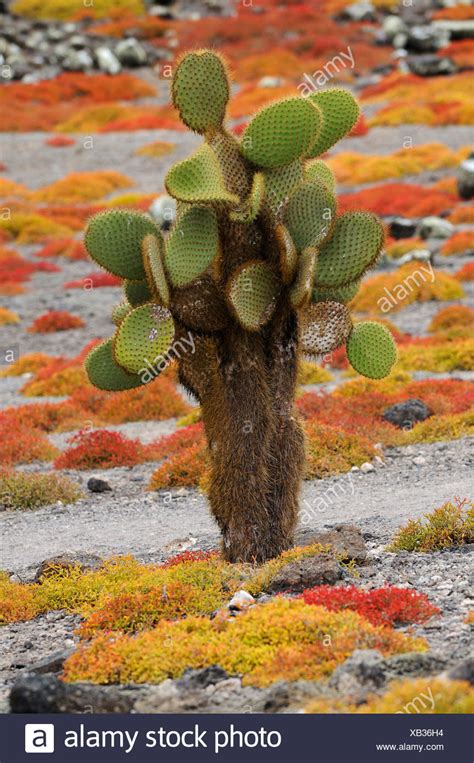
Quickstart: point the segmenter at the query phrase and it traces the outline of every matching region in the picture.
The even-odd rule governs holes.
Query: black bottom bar
[[[169,763],[217,761],[231,761],[285,763],[404,763],[428,761],[439,763],[470,763],[473,759],[472,718],[464,715],[314,715],[297,714],[289,715],[0,715],[0,763],[31,763],[36,753],[44,754],[40,760],[55,763],[146,763],[150,761]]]

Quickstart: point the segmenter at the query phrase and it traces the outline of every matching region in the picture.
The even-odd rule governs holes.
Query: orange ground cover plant
[[[72,260],[87,260],[88,258],[83,242],[70,237],[68,238],[54,240],[46,244],[39,250],[35,252],[35,256],[40,258],[63,257]]]
[[[374,156],[352,152],[342,152],[331,158],[327,162],[335,174],[338,182],[348,184],[359,184],[379,181],[384,179],[401,177],[410,174],[416,174],[429,169],[433,170],[456,166],[469,155],[470,147],[465,147],[457,151],[453,151],[441,143],[430,143],[424,145],[401,149],[391,154],[375,155]]]
[[[73,315],[65,311],[50,311],[37,317],[27,329],[28,333],[51,333],[69,330],[82,327],[85,325],[83,320],[78,316]]]
[[[467,263],[459,269],[454,275],[455,278],[461,281],[470,281],[474,280],[474,263]]]
[[[474,253],[474,231],[459,231],[452,236],[445,242],[441,248],[441,254],[445,256],[456,254],[470,254]]]
[[[454,210],[448,217],[448,220],[454,224],[474,224],[474,205],[473,204],[469,205],[458,205]]]
[[[35,461],[50,461],[58,454],[58,450],[50,443],[45,434],[33,429],[29,425],[17,426],[12,437],[11,422],[4,418],[0,418],[0,463],[5,466],[9,465],[31,463]]]
[[[432,215],[438,215],[453,209],[458,199],[455,194],[434,190],[417,184],[399,183],[392,182],[375,186],[349,194],[340,194],[339,199],[339,210],[343,212],[351,210],[367,209],[381,216],[396,215],[411,217],[422,217]]]

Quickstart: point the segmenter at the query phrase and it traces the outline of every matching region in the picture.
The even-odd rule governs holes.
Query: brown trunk
[[[294,415],[293,404],[297,368],[296,341],[297,328],[295,314],[283,307],[264,334],[252,334],[234,325],[225,335],[225,341],[217,339],[217,362],[209,389],[201,401],[211,460],[210,504],[223,536],[223,554],[228,561],[263,562],[291,546],[297,518],[299,488],[304,460],[304,445],[302,431]]]

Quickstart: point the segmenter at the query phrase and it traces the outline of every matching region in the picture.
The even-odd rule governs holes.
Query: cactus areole
[[[299,355],[321,356],[346,343],[349,360],[357,372],[378,380],[389,373],[397,357],[391,334],[380,324],[369,322],[353,324],[346,304],[355,296],[363,273],[376,262],[383,244],[383,227],[375,215],[361,211],[338,214],[333,175],[318,157],[351,130],[359,116],[358,104],[348,91],[333,88],[307,97],[290,97],[263,107],[250,121],[239,140],[223,127],[229,92],[226,64],[216,52],[204,50],[185,54],[176,65],[172,87],[173,102],[183,122],[205,140],[195,153],[169,170],[165,182],[167,193],[177,200],[177,218],[166,237],[150,218],[134,211],[114,210],[92,217],[84,239],[90,256],[105,269],[123,279],[126,300],[114,309],[115,336],[93,349],[85,362],[90,381],[101,389],[119,391],[149,383],[173,358],[178,364],[180,382],[201,404],[211,463],[209,502],[223,537],[223,553],[229,561],[263,562],[291,546],[298,515],[298,499],[305,461],[304,435],[293,406]]]

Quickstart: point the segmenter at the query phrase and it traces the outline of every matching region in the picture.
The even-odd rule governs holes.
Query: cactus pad
[[[319,159],[315,159],[308,162],[305,167],[305,178],[310,181],[323,183],[330,191],[334,193],[336,188],[336,180],[332,171],[326,163]]]
[[[313,292],[312,301],[313,303],[325,301],[329,301],[338,302],[343,304],[347,304],[354,298],[358,291],[360,286],[360,280],[351,282],[343,286],[330,288],[316,287]]]
[[[178,287],[186,286],[205,272],[218,253],[219,249],[219,237],[217,219],[216,215],[212,209],[201,207],[191,207],[181,214],[166,244],[165,261],[165,268],[173,286]]]
[[[282,213],[289,198],[299,185],[303,178],[303,165],[301,160],[298,159],[293,162],[283,167],[279,167],[265,170],[265,192],[267,204],[272,211],[274,215],[280,218]]]
[[[352,323],[349,312],[345,306],[337,302],[327,301],[311,305],[302,312],[300,320],[300,338],[302,351],[309,355],[324,355],[333,351],[346,342],[352,328]]]
[[[152,300],[153,296],[147,280],[144,279],[139,281],[132,281],[126,280],[124,283],[124,289],[127,300],[131,306],[136,307]]]
[[[300,251],[308,247],[316,247],[326,239],[330,233],[335,221],[336,209],[336,200],[332,193],[319,182],[306,181],[296,190],[289,200],[284,219],[285,223],[289,230],[296,247]]]
[[[316,277],[316,286],[336,287],[348,284],[360,278],[369,267],[375,263],[383,245],[384,237],[383,226],[376,216],[370,213],[357,211],[347,212],[338,218],[331,239],[321,246]]]
[[[205,143],[191,157],[174,165],[168,173],[165,180],[166,189],[171,196],[179,200],[194,203],[209,203],[216,202],[237,204],[240,197],[227,191],[221,166],[215,153],[209,144]]]
[[[90,256],[100,265],[111,273],[122,278],[137,280],[145,279],[145,273],[140,248],[143,238],[150,233],[159,234],[159,229],[150,218],[140,213],[126,210],[111,210],[95,215],[89,222],[85,236],[85,245]]]
[[[113,354],[112,348],[113,340],[109,339],[94,348],[88,355],[85,362],[85,368],[90,382],[96,387],[101,390],[108,391],[119,391],[136,388],[142,385],[141,379],[138,375],[129,373],[116,363]]]
[[[357,121],[360,112],[358,104],[354,97],[348,90],[334,88],[321,91],[309,96],[308,100],[319,108],[322,114],[322,125],[317,138],[307,154],[307,158],[317,157],[324,153],[351,130]]]
[[[272,315],[276,305],[276,300],[279,290],[277,277],[268,263],[256,260],[243,264],[230,278],[227,287],[227,298],[230,306],[241,326],[249,331],[257,331],[268,322]]]
[[[114,307],[112,311],[112,321],[117,325],[119,325],[126,315],[131,311],[132,307],[129,302],[125,300]]]
[[[301,98],[288,98],[263,107],[250,122],[243,134],[241,144],[241,152],[247,160],[258,166],[268,168],[286,165],[303,156],[307,153],[316,140],[321,124],[321,116],[319,110],[313,107],[309,101]]]
[[[297,277],[290,291],[290,301],[293,308],[299,309],[309,302],[312,294],[318,255],[317,249],[309,247],[303,251],[299,258]]]
[[[179,62],[173,78],[172,89],[172,96],[174,105],[179,112],[181,119],[190,129],[201,134],[221,128],[225,115],[226,106],[229,98],[229,84],[225,65],[219,55],[209,50],[203,50],[186,54]]]
[[[136,308],[124,319],[117,331],[114,339],[113,350],[115,359],[118,364],[131,373],[138,373],[150,365],[154,366],[159,358],[167,354],[174,337],[174,324],[170,314],[167,310],[157,305],[147,304]]]
[[[278,248],[280,269],[283,283],[288,284],[293,280],[298,264],[298,254],[295,245],[287,228],[282,223],[275,228],[275,235]]]
[[[163,265],[164,251],[164,243],[162,238],[149,234],[144,239],[142,243],[142,251],[144,264],[147,275],[148,281],[154,293],[155,297],[161,305],[168,307],[170,296]]]
[[[369,378],[380,379],[388,375],[397,359],[397,352],[395,343],[389,330],[379,323],[367,321],[356,325],[349,336],[346,347],[349,360],[354,369],[359,373]]]

